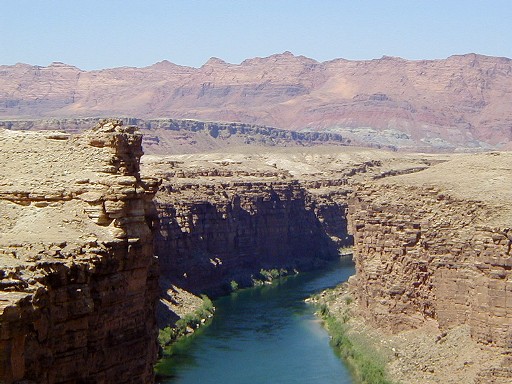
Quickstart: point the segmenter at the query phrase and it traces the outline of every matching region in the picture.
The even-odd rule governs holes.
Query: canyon
[[[352,238],[347,232],[348,197],[356,181],[375,178],[388,174],[413,172],[425,168],[438,161],[442,155],[403,155],[398,157],[389,152],[335,146],[329,147],[281,148],[268,147],[205,153],[160,156],[144,155],[141,169],[143,174],[160,178],[162,183],[155,199],[160,225],[155,241],[163,278],[163,289],[168,290],[171,299],[176,286],[197,294],[206,292],[214,295],[230,293],[232,281],[239,287],[250,286],[258,277],[260,269],[282,269],[288,272],[306,270],[320,266],[339,256],[339,250],[352,245]]]
[[[71,65],[56,62],[46,67],[22,64],[0,66],[0,118],[7,120],[26,119],[122,116],[149,119],[167,117],[252,124],[302,131],[317,131],[337,133],[357,144],[427,151],[473,149],[511,149],[512,136],[509,106],[512,102],[511,83],[512,61],[507,58],[471,54],[451,56],[445,59],[409,61],[394,56],[362,61],[338,59],[322,62],[285,52],[267,57],[248,59],[239,64],[231,64],[214,57],[199,68],[184,67],[165,61],[143,68],[127,67],[85,71]]]
[[[272,249],[279,249],[279,255],[292,254],[286,260],[296,266],[297,249],[309,250],[308,243],[329,255],[335,254],[335,250],[353,243],[357,274],[350,280],[349,292],[354,301],[351,310],[354,320],[366,326],[362,332],[375,335],[374,343],[380,346],[385,339],[391,376],[399,382],[416,383],[446,382],[503,383],[512,380],[510,368],[511,312],[507,303],[510,293],[511,232],[512,158],[510,152],[491,152],[477,155],[406,154],[349,147],[312,147],[308,148],[271,148],[201,154],[145,157],[143,170],[164,179],[166,203],[173,202],[176,232],[174,249],[190,250],[190,244],[195,244],[196,264],[202,259],[203,265],[188,266],[178,250],[169,260],[181,260],[170,268],[180,273],[195,271],[184,280],[200,280],[188,286],[205,289],[205,282],[222,282],[226,288],[230,280],[246,281],[255,269],[240,275],[248,256],[265,267],[269,265],[261,255],[272,256]],[[245,230],[252,253],[233,245],[244,222],[236,213],[241,207],[255,219]],[[290,217],[296,197],[293,191],[300,191],[300,210],[293,213],[293,219],[304,224],[290,228]],[[295,247],[289,233],[299,234],[299,247]],[[304,208],[314,214],[310,221],[304,219]],[[308,228],[316,242],[304,235],[303,228]],[[194,202],[199,202],[200,209],[191,213]],[[265,219],[263,228],[258,225],[261,213]],[[288,210],[278,213],[283,203],[287,203]],[[237,256],[230,260],[228,254]]]
[[[67,382],[78,380],[101,382],[151,382],[157,354],[157,321],[161,327],[176,320],[175,308],[182,298],[181,292],[222,294],[230,290],[231,281],[246,287],[261,269],[307,270],[339,256],[340,249],[353,244],[356,275],[349,281],[352,319],[369,334],[376,334],[376,344],[395,349],[389,362],[391,376],[407,383],[447,382],[502,383],[512,379],[510,364],[511,343],[510,280],[512,156],[507,151],[476,154],[408,153],[353,147],[334,136],[292,136],[283,131],[266,131],[254,142],[244,144],[243,125],[216,123],[201,124],[187,120],[154,122],[144,128],[203,135],[209,139],[208,152],[200,152],[205,141],[190,154],[190,146],[173,154],[161,154],[176,144],[171,139],[159,149],[151,138],[145,141],[135,127],[122,125],[122,120],[103,120],[92,130],[83,130],[87,120],[74,119],[60,126],[66,130],[33,132],[25,119],[0,131],[1,160],[0,203],[1,214],[0,257],[0,382]],[[456,335],[460,343],[457,350],[471,350],[473,355],[442,354]],[[226,135],[229,144],[216,141]],[[150,154],[142,155],[142,143]]]

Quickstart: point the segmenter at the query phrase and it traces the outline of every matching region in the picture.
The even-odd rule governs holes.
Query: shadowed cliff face
[[[337,132],[357,143],[406,148],[448,150],[456,148],[509,148],[512,137],[509,106],[512,102],[512,63],[510,59],[469,54],[440,60],[411,61],[390,57],[366,61],[333,60],[323,63],[287,52],[269,57],[249,59],[239,64],[230,64],[217,59],[210,60],[200,68],[181,67],[168,62],[162,62],[146,68],[119,68],[88,72],[58,62],[44,68],[22,64],[0,67],[0,116],[5,119],[24,118],[90,116],[131,116],[143,118],[173,117],[213,121],[231,121],[296,130],[306,129]]]
[[[241,181],[235,185],[183,185],[176,187],[169,186],[159,192],[156,203],[160,219],[160,230],[156,242],[163,276],[192,292],[205,292],[216,293],[229,291],[229,283],[233,280],[244,286],[251,285],[251,276],[256,275],[260,269],[309,269],[337,256],[337,246],[327,235],[315,214],[315,204],[304,189],[294,182],[253,183]]]
[[[78,137],[56,132],[23,133],[1,130],[0,135],[1,157],[0,212],[0,383],[22,382],[53,383],[75,382],[148,383],[153,380],[153,366],[157,355],[155,309],[158,293],[158,275],[152,245],[153,206],[151,201],[157,186],[154,180],[141,180],[139,173],[142,136],[130,128],[120,127],[117,121],[108,121]]]

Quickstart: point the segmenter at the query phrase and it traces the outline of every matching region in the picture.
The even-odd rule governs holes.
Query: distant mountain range
[[[354,143],[390,146],[403,149],[452,150],[459,148],[492,149],[512,149],[512,59],[471,54],[455,56],[440,60],[410,61],[393,57],[364,61],[336,60],[321,62],[287,52],[268,57],[248,59],[240,64],[230,64],[214,57],[199,68],[184,67],[165,61],[143,68],[126,67],[91,71],[87,71],[62,63],[54,63],[47,67],[18,64],[11,66],[0,66],[0,120],[93,117],[133,117],[146,119],[165,118],[189,119],[262,125],[294,130],[324,131],[340,134]]]

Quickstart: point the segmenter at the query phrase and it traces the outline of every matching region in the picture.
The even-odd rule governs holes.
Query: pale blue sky
[[[199,67],[213,55],[231,63],[239,63],[247,58],[267,56],[286,51],[323,61],[335,58],[358,59],[372,59],[386,55],[414,59],[444,58],[451,55],[473,52],[487,55],[512,57],[512,0],[350,0],[89,0],[0,0],[0,64],[14,64],[18,62],[45,66],[54,61],[61,61],[87,70],[123,66],[146,66],[165,59],[181,65]]]

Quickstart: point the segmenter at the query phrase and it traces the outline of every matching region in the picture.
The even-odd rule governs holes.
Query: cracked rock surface
[[[151,222],[152,198],[157,184],[155,180],[141,180],[139,173],[142,136],[129,127],[122,127],[118,120],[105,120],[93,129],[80,135],[71,135],[60,132],[21,132],[0,130],[0,288],[0,383],[18,382],[57,383],[83,379],[99,382],[150,382],[153,376],[153,364],[156,358],[156,327],[154,310],[158,293],[156,267],[153,255]]]

